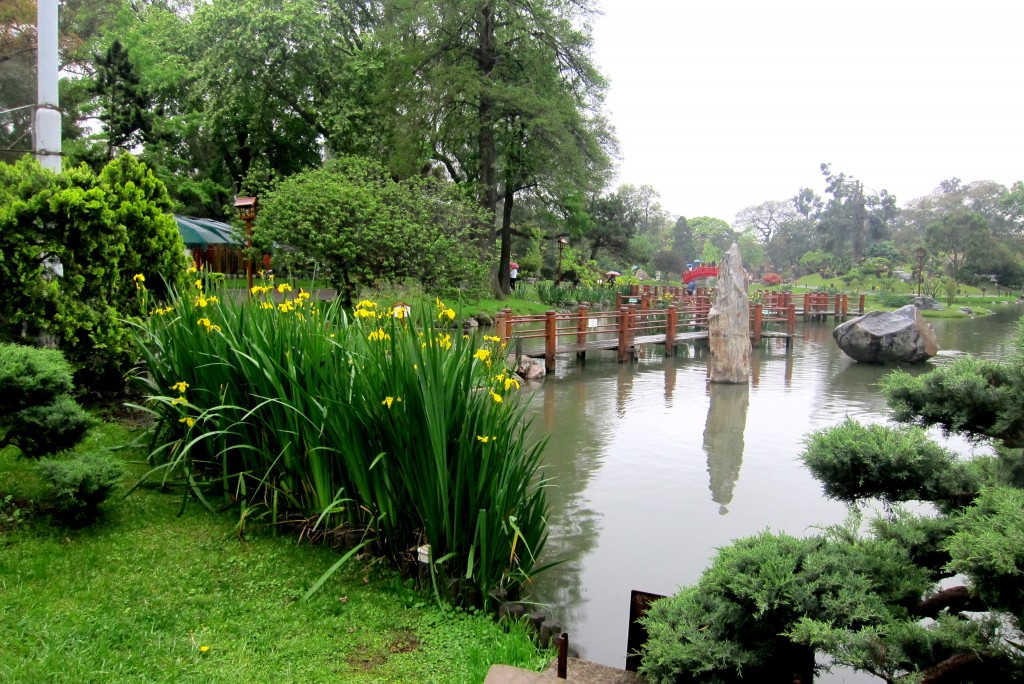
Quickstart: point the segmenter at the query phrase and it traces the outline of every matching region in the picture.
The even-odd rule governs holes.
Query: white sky
[[[852,0],[596,0],[602,15],[594,20],[595,60],[611,84],[605,108],[618,132],[621,159],[618,183],[651,184],[660,194],[663,207],[674,215],[719,217],[731,223],[741,209],[770,200],[785,200],[803,186],[824,194],[821,162],[862,181],[868,189],[893,192],[899,205],[930,192],[944,179],[958,176],[962,181],[993,180],[1006,185],[1024,178],[1024,6],[1020,0]]]

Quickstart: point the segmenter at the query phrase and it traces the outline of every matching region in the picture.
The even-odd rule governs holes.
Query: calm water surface
[[[634,364],[617,364],[613,352],[592,352],[584,365],[577,365],[574,358],[560,358],[554,375],[526,390],[533,392],[529,411],[536,429],[551,435],[545,458],[547,472],[557,483],[548,491],[553,511],[545,560],[564,561],[538,577],[533,596],[550,607],[584,658],[616,667],[624,667],[630,591],[634,589],[666,595],[697,581],[718,546],[765,529],[799,535],[813,533],[815,526],[843,521],[846,507],[822,498],[820,486],[797,460],[806,432],[837,424],[847,416],[866,422],[886,422],[886,408],[876,384],[887,368],[856,364],[838,350],[831,338],[832,323],[804,324],[790,354],[779,340],[754,350],[751,386],[709,385],[706,381],[705,347],[681,347],[676,359],[665,359],[658,346]],[[942,351],[931,363],[907,370],[922,372],[962,352],[997,359],[1009,353],[1022,307],[1003,304],[995,316],[973,320],[933,320]],[[820,681],[879,681],[867,676],[837,674]],[[947,443],[962,453],[970,453],[970,445],[956,440]]]

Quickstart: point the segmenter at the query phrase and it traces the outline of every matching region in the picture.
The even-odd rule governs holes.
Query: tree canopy
[[[473,234],[481,215],[452,183],[427,179],[392,180],[382,166],[365,158],[345,157],[330,161],[322,167],[296,174],[283,181],[267,200],[254,225],[254,242],[276,246],[283,266],[311,265],[336,287],[350,305],[359,285],[371,285],[377,281],[399,282],[412,277],[437,294],[450,294],[464,287],[477,292],[482,284],[482,273]]]

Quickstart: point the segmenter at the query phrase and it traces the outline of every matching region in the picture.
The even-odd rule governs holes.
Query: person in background
[[[510,280],[510,290],[515,290],[516,283],[518,275],[518,265],[513,262],[510,266],[509,276]]]

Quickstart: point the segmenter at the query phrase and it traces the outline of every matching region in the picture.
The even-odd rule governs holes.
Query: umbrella
[[[606,272],[605,275],[611,277],[617,277],[621,275],[622,274],[616,271],[612,270]]]
[[[517,269],[519,268],[519,264],[517,262],[511,261],[510,260],[509,267],[511,269]]]

